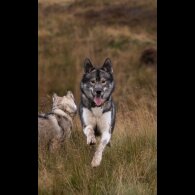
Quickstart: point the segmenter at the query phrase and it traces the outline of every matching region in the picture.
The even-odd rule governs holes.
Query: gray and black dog
[[[110,144],[111,135],[112,135],[115,123],[115,117],[116,115],[115,106],[111,96],[112,92],[114,91],[115,85],[111,60],[108,57],[100,68],[92,65],[91,61],[87,58],[84,62],[84,74],[81,81],[80,85],[81,93],[81,100],[79,112],[82,125],[84,133],[87,138],[87,144],[96,144],[96,136],[101,136],[99,145],[97,147],[91,163],[92,167],[96,167],[100,165],[102,158],[102,154],[107,144]]]

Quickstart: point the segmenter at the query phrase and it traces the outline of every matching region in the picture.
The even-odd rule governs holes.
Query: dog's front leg
[[[50,119],[54,128],[57,140],[58,139],[59,139],[63,136],[63,132],[61,127],[60,127],[56,118],[52,115],[48,117],[50,118]]]
[[[87,139],[87,143],[88,145],[91,144],[95,144],[96,142],[96,140],[93,127],[92,125],[88,125],[83,129],[85,136],[86,134]]]
[[[111,137],[111,134],[108,132],[104,132],[102,135],[100,142],[100,144],[99,144],[95,153],[93,159],[91,163],[92,167],[96,167],[100,165],[102,159],[102,155],[104,150],[106,146],[109,142]]]

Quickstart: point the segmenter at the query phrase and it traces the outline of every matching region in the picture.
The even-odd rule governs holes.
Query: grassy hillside
[[[79,104],[80,96],[79,83],[83,73],[82,65],[85,57],[89,57],[93,63],[101,65],[108,56],[112,60],[116,85],[116,89],[113,96],[117,106],[117,119],[115,128],[112,139],[112,147],[107,147],[103,155],[102,163],[100,167],[92,169],[90,165],[95,148],[86,145],[86,140],[83,134],[78,115],[74,121],[74,127],[71,139],[64,144],[63,148],[53,154],[39,150],[39,194],[111,194],[152,195],[156,194],[156,94],[156,69],[153,67],[140,66],[140,56],[144,49],[151,48],[156,48],[156,5],[154,0],[142,0],[138,1],[132,0],[111,1],[107,0],[97,0],[93,1],[87,0],[39,0],[38,15],[38,35],[39,39],[38,45],[39,65],[38,70],[39,88],[38,107],[39,111],[49,111],[51,107],[51,98],[53,91],[62,96],[68,90],[72,90],[76,98],[77,105]]]

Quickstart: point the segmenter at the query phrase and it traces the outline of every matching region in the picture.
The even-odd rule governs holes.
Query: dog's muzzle
[[[100,87],[96,88],[95,87],[94,93],[95,91],[95,96],[97,97],[101,97],[103,91],[102,88],[98,88]]]

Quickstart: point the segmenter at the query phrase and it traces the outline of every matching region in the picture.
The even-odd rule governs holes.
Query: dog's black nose
[[[96,91],[97,96],[98,95],[101,95],[101,91]]]

